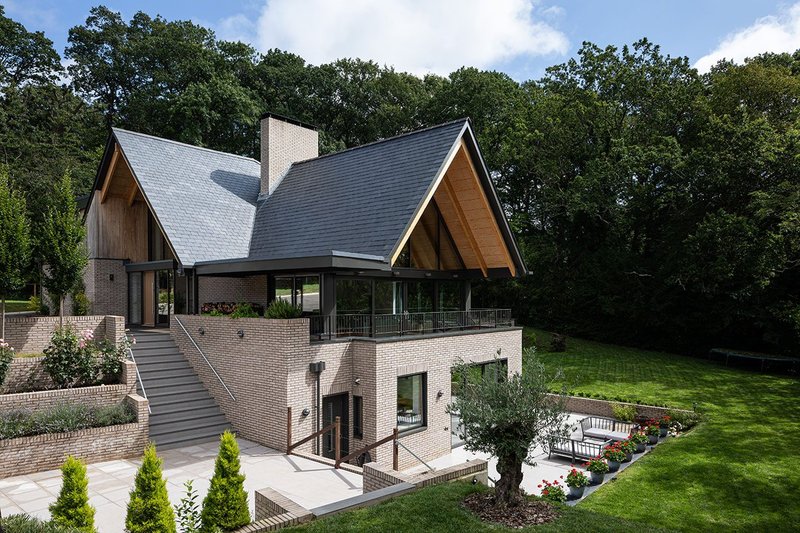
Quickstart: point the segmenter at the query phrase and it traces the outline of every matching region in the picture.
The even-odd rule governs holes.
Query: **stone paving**
[[[249,499],[251,513],[254,513],[254,491],[266,487],[273,488],[306,508],[313,508],[362,494],[362,479],[360,475],[336,469],[320,463],[299,457],[287,455],[238,438],[241,451],[242,469],[246,477],[245,486]],[[126,508],[136,471],[141,463],[140,459],[128,459],[87,465],[89,500],[96,510],[95,519],[99,533],[118,533],[123,531]],[[171,503],[177,504],[185,492],[183,483],[192,478],[201,500],[206,494],[213,472],[218,443],[212,442],[198,445],[159,452],[159,456],[164,460],[163,471]],[[48,506],[55,500],[61,485],[60,470],[53,470],[0,480],[0,506],[3,516],[20,513],[25,513],[45,519],[49,518]]]

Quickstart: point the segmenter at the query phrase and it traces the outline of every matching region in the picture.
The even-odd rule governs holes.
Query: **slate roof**
[[[260,260],[335,255],[340,252],[370,256],[388,262],[393,248],[399,240],[467,123],[464,119],[294,164],[269,198],[258,205],[248,260]]]
[[[184,266],[191,267],[197,262],[242,257],[248,255],[260,184],[260,163],[253,159],[216,151],[115,128],[113,133],[132,169],[148,202],[180,261]]]

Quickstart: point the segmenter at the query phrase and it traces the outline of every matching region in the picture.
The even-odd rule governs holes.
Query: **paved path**
[[[254,512],[254,490],[270,487],[280,492],[306,508],[312,508],[362,494],[362,479],[360,475],[340,470],[303,458],[292,456],[239,439],[242,467],[245,477],[245,489],[248,494],[251,513]],[[96,524],[99,533],[118,533],[123,531],[126,508],[136,471],[142,461],[136,460],[118,460],[87,465],[90,503],[96,508]],[[23,512],[45,519],[49,518],[48,506],[55,500],[61,485],[60,470],[53,470],[0,480],[0,507],[4,516]],[[166,479],[170,501],[176,504],[184,494],[183,482],[192,478],[201,500],[206,495],[212,474],[218,445],[214,442],[194,446],[169,450],[158,453],[164,461],[163,472]]]

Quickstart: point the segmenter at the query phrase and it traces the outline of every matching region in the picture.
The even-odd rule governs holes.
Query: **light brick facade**
[[[178,315],[180,321],[231,390],[236,400],[231,399],[193,344],[174,319],[171,328],[175,339],[240,436],[282,451],[286,446],[286,407],[292,407],[292,431],[295,442],[316,430],[316,376],[308,370],[310,362],[325,361],[326,367],[320,377],[321,396],[348,393],[350,452],[388,436],[396,426],[397,400],[397,377],[422,371],[427,374],[427,427],[401,437],[401,442],[425,461],[450,453],[451,446],[450,418],[445,409],[450,400],[451,368],[459,358],[476,363],[493,361],[499,348],[510,373],[521,371],[521,328],[482,330],[419,338],[391,339],[364,339],[317,343],[309,342],[308,319],[274,320]],[[354,439],[352,433],[352,395],[363,397],[363,439]],[[392,465],[391,443],[370,451],[373,461]],[[404,469],[420,463],[400,447],[400,467]],[[314,452],[314,443],[306,443],[297,451]],[[309,409],[310,415],[302,416],[303,409]]]
[[[266,117],[261,120],[261,194],[266,195],[272,192],[293,163],[317,157],[319,136],[316,130],[273,117]]]
[[[126,317],[128,313],[127,305],[128,299],[128,277],[123,260],[119,259],[90,258],[84,273],[84,279],[85,293],[90,303],[91,313],[96,314],[116,315]]]
[[[266,307],[268,297],[267,292],[267,275],[255,275],[246,277],[220,277],[202,276],[198,277],[198,294],[199,304],[221,302],[229,302],[236,303],[240,302],[257,303]]]
[[[5,340],[19,353],[41,353],[49,345],[52,334],[60,325],[59,317],[7,317],[5,329],[6,336]],[[124,316],[100,315],[90,316],[64,316],[64,324],[71,326],[77,330],[92,329],[95,339],[104,339],[116,342],[122,339],[125,334]]]

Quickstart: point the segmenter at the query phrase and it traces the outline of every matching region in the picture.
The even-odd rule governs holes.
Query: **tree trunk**
[[[6,299],[4,295],[2,298],[2,319],[0,322],[0,339],[5,339],[5,331]]]
[[[512,456],[505,456],[503,457],[498,457],[497,469],[500,477],[495,486],[495,503],[499,506],[514,506],[522,504],[524,499],[520,491],[520,487],[522,480],[522,461]]]
[[[60,327],[63,327],[64,307],[64,303],[65,297],[63,295],[59,297],[59,323]]]

